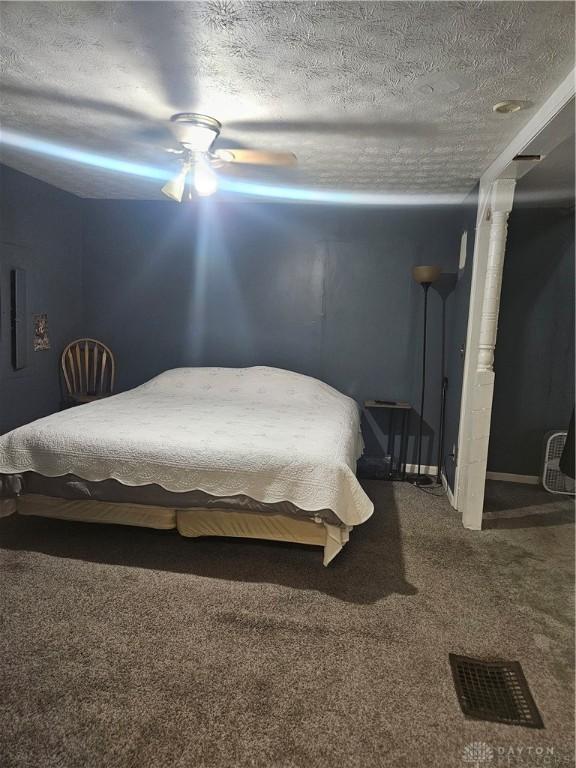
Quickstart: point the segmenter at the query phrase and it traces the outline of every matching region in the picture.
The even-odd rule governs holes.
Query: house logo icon
[[[465,746],[464,749],[462,758],[464,763],[471,768],[482,768],[492,762],[494,758],[494,751],[491,746],[483,742],[475,742]]]

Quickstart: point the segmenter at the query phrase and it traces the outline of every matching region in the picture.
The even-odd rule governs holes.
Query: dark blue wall
[[[84,299],[86,310],[86,332],[107,342],[117,355],[120,389],[135,386],[167,368],[193,364],[235,366],[262,364],[283,367],[315,376],[358,399],[380,398],[418,401],[422,308],[422,289],[411,279],[411,266],[421,263],[439,263],[447,272],[456,273],[464,212],[459,208],[364,209],[205,201],[198,206],[179,206],[169,202],[111,201],[84,201]],[[424,462],[436,464],[432,436],[438,425],[442,302],[439,294],[431,290],[429,309],[429,390],[427,395]],[[368,417],[366,425],[369,452],[377,453],[383,419],[376,413],[376,419]],[[451,296],[446,302],[448,329],[451,321]]]
[[[574,403],[575,336],[574,293],[574,208],[533,208],[521,206],[513,209],[510,217],[507,250],[504,268],[498,334],[495,356],[495,386],[488,463],[488,470],[525,475],[540,475],[544,434],[552,428],[567,428]]]
[[[446,371],[448,382],[446,397],[446,410],[443,466],[448,484],[454,491],[455,474],[456,466],[465,351],[467,334],[469,308],[471,289],[477,208],[477,189],[464,210],[462,232],[466,232],[466,255],[464,263],[457,273],[453,297],[453,311],[451,321],[447,330]]]
[[[81,200],[42,182],[0,165],[0,309],[0,433],[58,410],[61,399],[58,372],[59,358],[63,345],[81,332],[82,316]],[[10,271],[17,266],[27,271],[27,307],[28,323],[27,346],[27,367],[17,371],[12,369],[10,335]],[[51,350],[32,352],[32,318],[33,313],[47,313]]]
[[[459,273],[455,288],[446,276],[430,291],[428,379],[423,463],[436,464],[435,440],[439,418],[443,308],[445,312],[446,370],[449,379],[446,417],[445,468],[451,486],[454,476],[453,446],[457,443],[462,369],[460,349],[466,337],[474,239],[475,204],[454,208],[361,209],[255,203],[229,204],[210,200],[196,206],[159,202],[83,200],[0,165],[1,224],[0,305],[0,432],[57,410],[60,402],[58,363],[62,346],[79,335],[93,335],[110,344],[118,357],[119,389],[131,388],[170,367],[193,364],[239,366],[261,364],[283,367],[318,377],[361,401],[371,397],[419,402],[422,290],[411,280],[410,269],[416,263],[439,263],[450,276]],[[574,400],[574,210],[519,208],[511,214],[495,366],[496,380],[489,464],[490,470],[535,475],[539,470],[543,433],[549,428],[566,426]],[[14,372],[10,361],[9,273],[15,267],[28,270],[28,366]],[[386,421],[379,412],[366,415],[364,427],[369,454],[378,454],[386,438]],[[47,312],[52,350],[33,353],[31,314]],[[468,230],[468,256],[464,270],[456,270],[462,231]]]

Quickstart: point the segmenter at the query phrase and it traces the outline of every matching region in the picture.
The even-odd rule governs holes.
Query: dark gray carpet
[[[1,768],[267,768],[465,766],[465,745],[484,741],[494,749],[544,748],[572,765],[573,703],[573,531],[570,501],[562,501],[563,515],[552,524],[494,528],[481,533],[465,531],[446,501],[403,484],[365,483],[377,507],[373,519],[356,531],[352,541],[330,568],[322,568],[320,550],[300,546],[232,540],[186,540],[175,533],[14,517],[0,519],[1,634],[0,757]],[[460,712],[450,678],[448,652],[514,659],[521,662],[546,726],[544,731],[467,721]]]

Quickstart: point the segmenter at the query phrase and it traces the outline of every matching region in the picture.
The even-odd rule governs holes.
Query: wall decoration
[[[33,343],[33,351],[40,351],[50,349],[50,342],[48,334],[47,321],[47,313],[33,314],[33,326],[34,330]]]

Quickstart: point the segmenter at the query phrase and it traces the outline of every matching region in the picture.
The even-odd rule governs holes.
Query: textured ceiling
[[[528,173],[519,180],[515,196],[515,200],[532,204],[555,206],[561,204],[574,205],[575,187],[575,136],[573,134],[566,139]]]
[[[208,2],[22,2],[2,2],[0,47],[2,86],[0,113],[4,127],[32,136],[121,159],[168,167],[174,162],[161,148],[171,143],[162,126],[174,111],[200,111],[223,121],[222,144],[295,151],[300,163],[297,172],[284,171],[281,180],[313,187],[346,190],[466,193],[500,150],[574,65],[574,8],[571,2],[244,2],[215,0]],[[13,167],[81,196],[117,198],[158,198],[159,182],[97,169],[4,146],[1,160]],[[493,103],[508,98],[532,101],[533,109],[502,117],[491,112]]]

